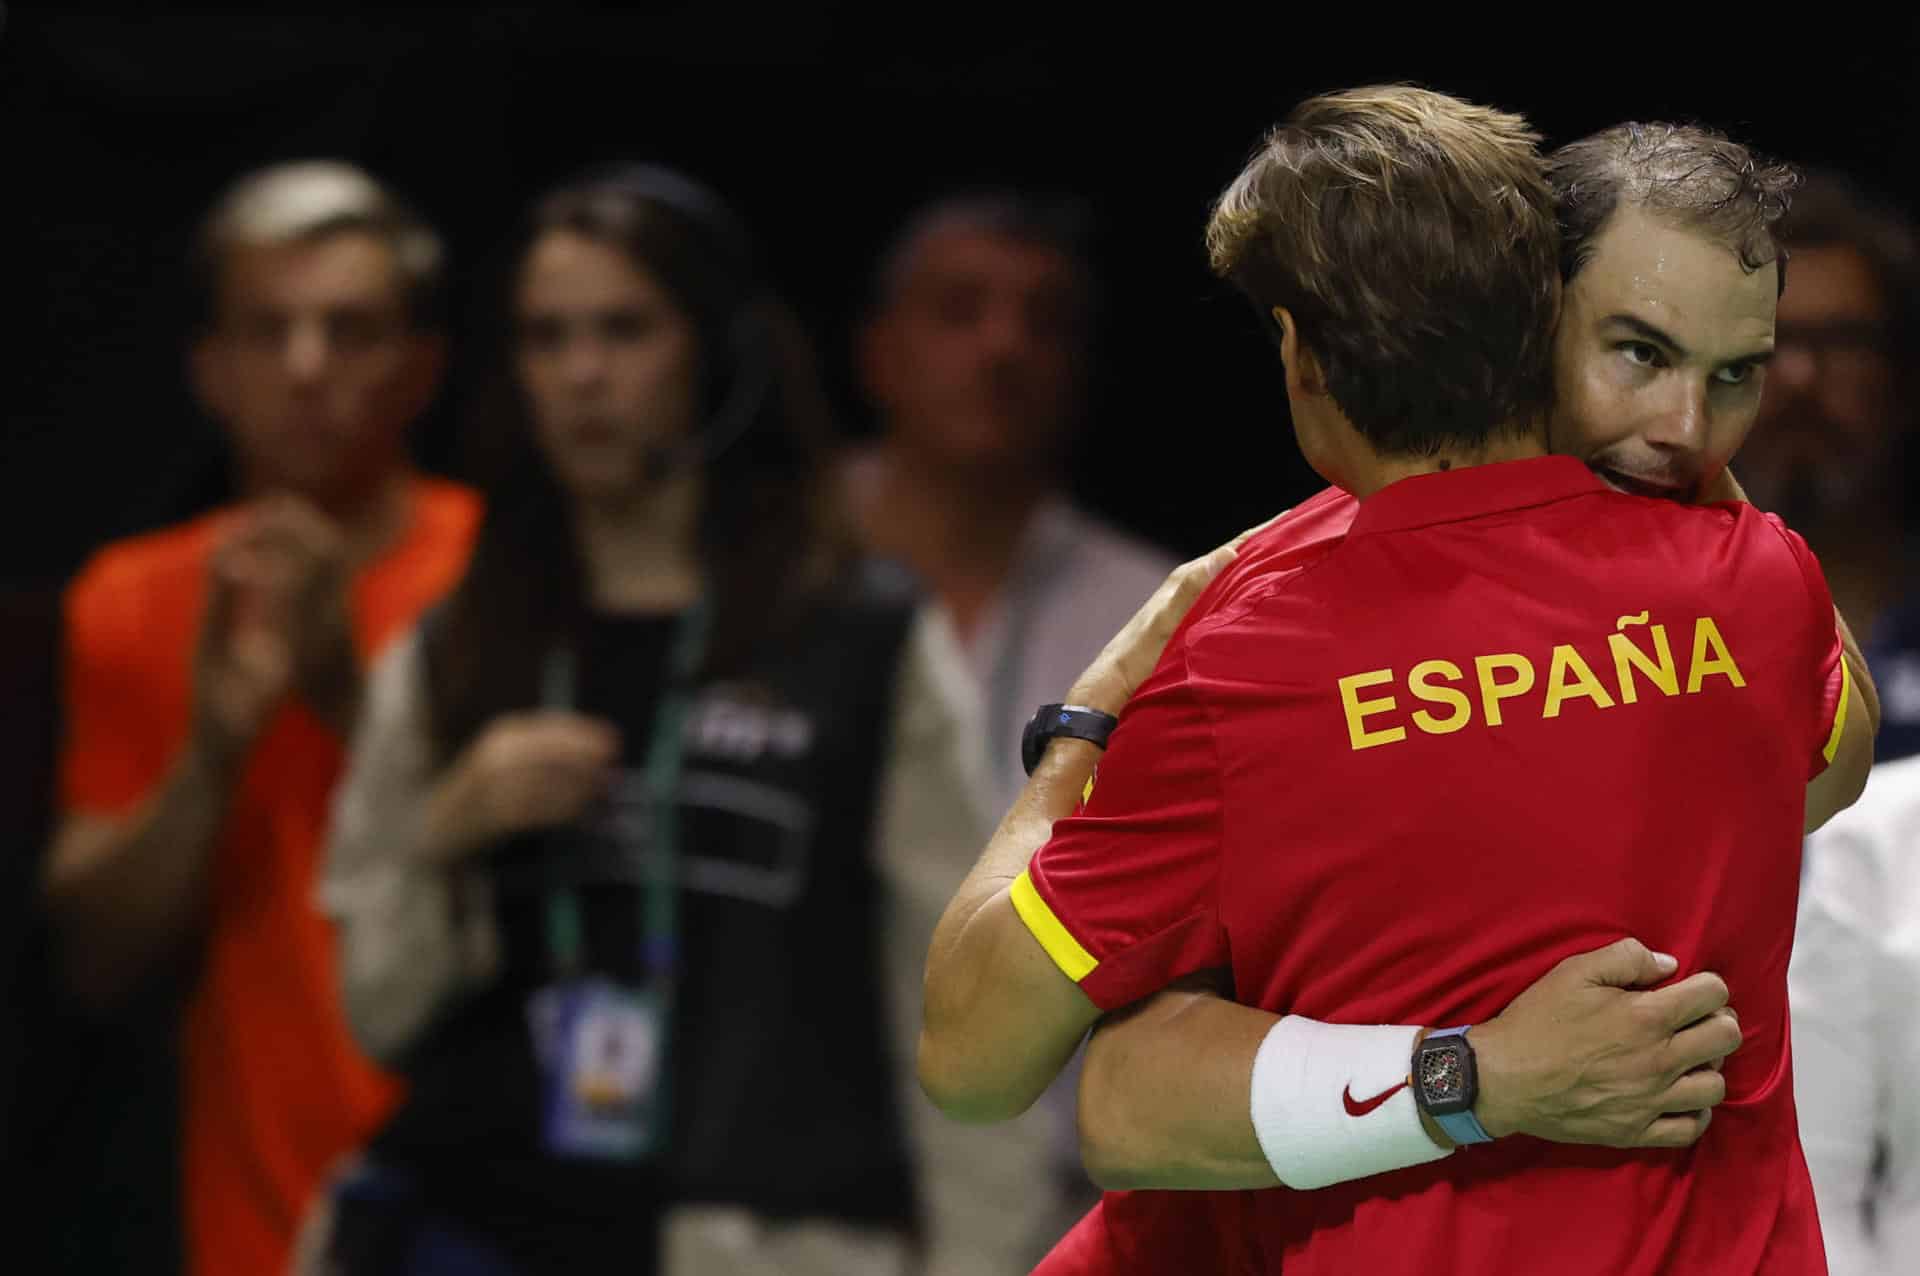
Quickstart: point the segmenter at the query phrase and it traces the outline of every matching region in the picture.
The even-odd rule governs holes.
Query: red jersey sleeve
[[[1836,624],[1828,652],[1821,662],[1820,696],[1816,720],[1820,725],[1815,734],[1820,743],[1810,760],[1809,779],[1816,777],[1824,771],[1834,758],[1846,725],[1848,696],[1851,688],[1851,674],[1844,658],[1844,647]]]
[[[114,815],[136,804],[163,777],[169,758],[156,746],[141,634],[140,608],[127,580],[109,564],[97,564],[70,584],[65,598],[62,642],[63,730],[59,761],[60,806],[64,810]]]
[[[1814,728],[1809,755],[1809,780],[1823,772],[1835,755],[1846,724],[1851,675],[1844,658],[1844,648],[1830,592],[1819,563],[1803,539],[1774,514],[1764,514],[1769,525],[1781,536],[1794,558],[1811,599],[1816,619],[1812,648],[1812,690],[1814,697]]]
[[[1013,887],[1013,901],[1023,920],[1064,972],[1103,1010],[1127,1004],[1186,974],[1227,963],[1227,944],[1217,905],[1222,843],[1221,780],[1210,717],[1191,684],[1184,644],[1179,641],[1128,704],[1081,810],[1056,824],[1051,838]]]

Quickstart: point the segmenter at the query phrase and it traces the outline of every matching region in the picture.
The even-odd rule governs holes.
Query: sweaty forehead
[[[1623,313],[1666,331],[1690,348],[1712,349],[1766,342],[1772,335],[1777,297],[1777,262],[1749,272],[1734,249],[1711,233],[1630,207],[1619,211],[1595,240],[1593,254],[1568,287],[1568,298],[1582,313],[1596,320]]]

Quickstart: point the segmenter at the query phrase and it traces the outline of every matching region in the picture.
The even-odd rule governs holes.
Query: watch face
[[[1472,1083],[1470,1057],[1465,1042],[1449,1040],[1430,1046],[1423,1046],[1419,1060],[1419,1091],[1429,1111],[1443,1115],[1470,1107]]]

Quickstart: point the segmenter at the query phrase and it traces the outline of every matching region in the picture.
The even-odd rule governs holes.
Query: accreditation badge
[[[638,1162],[656,1153],[665,1144],[667,1112],[665,1089],[667,1004],[657,990],[627,988],[595,976],[552,985],[537,992],[528,1008],[542,1080],[542,1129],[545,1148],[554,1157],[619,1162]]]

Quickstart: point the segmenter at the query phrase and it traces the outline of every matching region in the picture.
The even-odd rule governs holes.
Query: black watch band
[[[1021,751],[1023,765],[1028,776],[1034,772],[1050,740],[1059,737],[1069,737],[1088,741],[1104,749],[1118,720],[1114,715],[1082,706],[1059,704],[1048,704],[1040,707],[1027,724],[1022,734]]]

